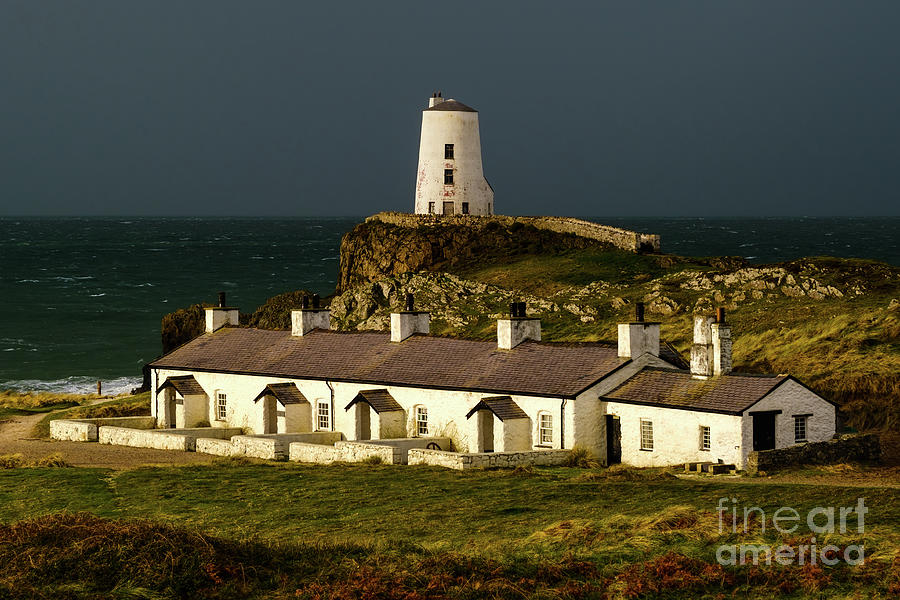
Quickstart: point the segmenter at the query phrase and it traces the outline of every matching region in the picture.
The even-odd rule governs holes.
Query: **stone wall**
[[[398,438],[378,440],[368,440],[363,443],[370,445],[379,445],[390,446],[400,451],[400,464],[407,464],[408,460],[408,452],[412,449],[425,449],[430,445],[436,445],[438,449],[447,451],[452,449],[452,440],[448,437],[415,437],[411,438]]]
[[[197,438],[195,442],[195,452],[200,453],[209,454],[219,456],[237,456],[237,448],[230,440],[213,438]]]
[[[50,435],[52,439],[70,441],[96,442],[99,438],[99,426],[116,426],[137,429],[152,429],[155,424],[155,418],[151,416],[132,416],[130,417],[118,417],[87,419],[61,419],[50,421]]]
[[[558,233],[569,234],[611,244],[619,248],[633,252],[660,252],[660,236],[656,234],[646,234],[568,217],[515,217],[498,215],[490,216],[458,215],[447,216],[388,212],[384,212],[368,217],[367,221],[375,220],[399,226],[408,227],[433,226],[443,224],[484,226],[492,220],[498,222],[507,227],[515,223],[519,223]]]
[[[206,439],[197,439],[196,451],[211,454],[226,456],[243,456],[271,460],[284,460],[288,458],[288,445],[293,442],[302,442],[320,445],[332,444],[341,440],[342,434],[338,432],[312,432],[308,433],[286,434],[242,435],[235,436],[228,440]]]
[[[182,429],[142,430],[124,427],[102,426],[99,429],[98,441],[102,444],[107,444],[149,448],[169,450],[194,451],[197,438],[209,438],[228,439],[243,432],[240,428],[198,428]]]
[[[799,464],[830,464],[857,461],[879,461],[881,456],[880,438],[874,434],[848,434],[829,441],[808,443],[779,449],[749,452],[746,468],[747,472],[769,471]]]
[[[289,444],[289,459],[293,461],[323,464],[329,464],[335,462],[363,462],[378,457],[384,464],[402,464],[404,452],[399,448],[380,444],[360,442],[344,441],[336,443],[332,446],[299,442]]]
[[[480,468],[510,468],[522,466],[542,466],[559,465],[565,462],[570,455],[570,450],[554,450],[519,452],[463,453],[423,449],[411,449],[408,454],[408,465],[428,465],[439,466],[459,470],[464,470]]]

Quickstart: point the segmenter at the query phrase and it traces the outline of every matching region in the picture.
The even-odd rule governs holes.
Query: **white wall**
[[[565,447],[570,449],[576,445],[587,449],[602,461],[606,461],[606,434],[605,419],[606,409],[600,398],[625,381],[646,366],[672,368],[670,364],[651,354],[643,354],[579,395],[574,402],[567,402],[565,431],[566,439]]]
[[[466,415],[483,397],[495,395],[490,393],[435,390],[396,386],[378,386],[369,384],[331,383],[335,398],[325,381],[293,380],[311,404],[311,408],[307,416],[310,431],[317,431],[317,402],[321,400],[332,406],[332,430],[342,432],[348,440],[356,439],[356,408],[345,411],[344,407],[362,390],[386,387],[404,410],[402,418],[399,412],[397,422],[381,422],[387,417],[390,421],[391,412],[378,416],[372,413],[371,426],[373,436],[416,437],[413,407],[420,404],[428,408],[429,436],[450,437],[461,452],[474,451],[476,446],[477,418],[466,419]],[[252,402],[266,384],[283,382],[285,379],[260,376],[180,371],[161,369],[154,375],[160,382],[171,376],[192,374],[210,398],[209,421],[215,427],[240,427],[247,433],[262,434],[263,402]],[[560,398],[543,398],[513,395],[513,399],[529,417],[527,424],[511,430],[512,439],[508,442],[518,448],[526,445],[523,439],[529,437],[528,448],[538,445],[537,418],[539,412],[547,411],[554,415],[554,448],[559,448],[561,441],[559,430]],[[215,420],[216,393],[220,390],[227,394],[227,417],[224,422]],[[496,450],[501,449],[506,442],[503,437],[505,429],[495,422]],[[162,408],[164,393],[160,393],[158,401]]]
[[[435,214],[442,214],[442,202],[454,201],[454,214],[462,213],[462,202],[469,202],[469,215],[487,215],[493,213],[493,192],[483,175],[478,117],[478,112],[434,111],[425,110],[423,114],[418,167],[416,180],[415,213],[427,214],[429,201],[435,202]],[[444,168],[454,169],[454,186],[444,186]],[[445,144],[454,144],[454,160],[444,160]]]
[[[621,432],[622,463],[640,467],[665,466],[694,461],[716,462],[720,460],[727,464],[741,464],[742,416],[711,413],[620,403],[604,403],[604,412],[618,416],[620,420]],[[640,423],[641,419],[652,421],[654,446],[652,451],[641,450]],[[710,427],[711,448],[708,452],[700,450],[700,425]]]
[[[807,441],[812,442],[826,441],[832,438],[836,429],[836,411],[834,406],[813,392],[793,380],[787,380],[766,396],[743,413],[743,451],[741,459],[741,469],[745,463],[747,455],[753,450],[753,418],[751,412],[778,410],[783,411],[775,417],[776,449],[794,445],[794,415],[812,414],[807,420]]]

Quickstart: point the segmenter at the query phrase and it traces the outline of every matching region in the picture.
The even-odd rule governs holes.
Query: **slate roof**
[[[498,396],[482,398],[466,415],[467,419],[480,410],[485,409],[489,410],[502,421],[515,419],[528,418],[527,414],[508,396]]]
[[[726,375],[704,379],[693,378],[689,371],[648,367],[643,369],[603,397],[606,400],[657,406],[733,414],[739,414],[765,396],[785,381],[790,376],[767,376],[731,373]]]
[[[361,390],[357,395],[344,409],[348,410],[356,403],[362,401],[368,403],[375,412],[379,414],[386,412],[403,411],[402,407],[386,389],[378,389],[374,390]]]
[[[464,104],[453,99],[448,99],[424,110],[429,111],[447,111],[470,112],[478,112],[478,111]]]
[[[156,389],[156,394],[168,387],[174,388],[177,392],[183,396],[194,395],[205,395],[206,393],[200,385],[192,375],[178,376],[169,377]]]
[[[304,336],[292,336],[290,332],[227,327],[210,334],[204,334],[152,363],[150,367],[200,371],[244,373],[289,378],[324,380],[509,394],[561,397],[573,397],[629,361],[618,357],[615,344],[599,343],[548,343],[526,342],[511,350],[499,350],[495,342],[415,335],[400,343],[391,343],[389,334],[380,332],[341,332],[317,330]]]
[[[273,395],[282,405],[306,403],[310,403],[300,390],[294,383],[286,382],[288,383],[281,383],[267,384],[254,400],[254,402],[267,395]]]

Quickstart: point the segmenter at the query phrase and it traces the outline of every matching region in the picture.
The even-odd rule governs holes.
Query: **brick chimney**
[[[638,301],[635,305],[635,319],[631,323],[618,323],[618,356],[622,358],[636,358],[644,354],[650,354],[654,356],[659,356],[660,350],[660,322],[645,322],[644,317],[644,304]]]
[[[214,307],[205,307],[205,333],[211,333],[226,326],[239,326],[239,309],[235,307],[228,307],[226,304],[226,293],[223,291],[218,293],[218,305]]]
[[[314,294],[311,303],[309,296],[303,296],[300,309],[291,310],[292,330],[292,336],[302,336],[311,332],[316,329],[330,330],[330,310],[321,306],[320,298],[318,294]]]
[[[429,334],[430,330],[430,312],[418,311],[414,310],[414,299],[412,294],[406,294],[405,300],[404,311],[391,313],[391,342],[400,342],[415,334]]]
[[[528,340],[541,341],[541,328],[540,319],[527,317],[527,307],[525,302],[512,302],[510,306],[510,318],[497,320],[497,334],[498,348],[509,350]]]

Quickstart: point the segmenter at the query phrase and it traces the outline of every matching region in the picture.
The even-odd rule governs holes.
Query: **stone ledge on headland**
[[[377,221],[403,227],[440,226],[456,226],[463,225],[478,229],[487,228],[492,221],[508,227],[518,223],[557,233],[570,234],[614,245],[615,247],[632,252],[661,252],[660,236],[656,234],[647,234],[600,224],[571,217],[541,216],[511,216],[497,215],[485,216],[463,215],[439,215],[386,212],[381,212],[367,218],[366,222]]]

